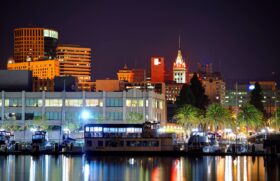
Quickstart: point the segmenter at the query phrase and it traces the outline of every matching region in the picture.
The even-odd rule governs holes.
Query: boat
[[[100,153],[104,154],[107,153],[111,154],[116,153],[122,154],[129,153],[138,154],[161,153],[173,152],[177,144],[176,139],[176,135],[171,133],[159,133],[158,131],[160,126],[159,123],[153,123],[147,122],[143,124],[88,124],[84,126],[84,136],[85,142],[84,151],[89,154],[90,153]]]
[[[208,144],[202,148],[203,153],[214,153],[221,152],[221,150],[218,142],[216,138],[216,135],[218,134],[212,133],[208,133],[208,138],[209,142],[205,143]]]
[[[208,135],[206,132],[200,131],[193,131],[191,134],[186,147],[186,151],[189,153],[199,153],[203,152],[203,148],[206,146],[209,146],[209,142]]]
[[[11,132],[5,130],[1,130],[0,133],[0,151],[3,152],[7,151],[12,144],[11,139],[13,136]]]
[[[248,145],[240,143],[232,143],[234,144],[229,144],[227,147],[227,153],[240,154],[244,154],[248,153]]]
[[[31,144],[32,148],[32,152],[36,152],[36,153],[44,151],[50,151],[52,148],[49,142],[48,141],[47,132],[45,131],[39,130],[41,131],[35,131],[33,135],[32,136],[32,142]]]

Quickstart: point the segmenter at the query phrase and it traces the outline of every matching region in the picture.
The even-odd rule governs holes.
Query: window
[[[21,98],[8,98],[10,99],[5,99],[5,106],[8,107],[18,107],[22,106],[22,102]]]
[[[77,112],[65,112],[65,119],[68,120],[72,120],[70,121],[75,120],[73,121],[78,120],[79,120],[79,113]]]
[[[81,99],[66,99],[65,102],[65,106],[78,107],[82,107],[83,105],[83,100]]]
[[[87,141],[86,143],[88,147],[91,147],[92,145],[92,141],[88,140]]]
[[[48,107],[61,107],[62,105],[62,100],[60,99],[46,99],[45,102],[45,106]]]
[[[144,101],[141,99],[127,99],[126,102],[126,106],[129,107],[143,107],[144,105]]]
[[[123,106],[123,102],[122,98],[107,98],[106,101],[106,107],[122,107]]]
[[[98,107],[98,106],[102,107],[103,105],[103,101],[99,99],[86,99],[86,106],[89,107]]]
[[[39,117],[41,117],[41,112],[33,112],[31,113],[25,113],[25,120],[33,120]]]
[[[98,147],[103,147],[103,141],[100,141],[99,139],[98,143]]]
[[[31,98],[27,98],[25,101],[25,105],[28,107],[41,107],[42,105],[42,99]]]
[[[108,119],[113,120],[123,120],[123,113],[121,112],[107,112],[106,115],[107,118],[108,116]]]
[[[59,112],[46,112],[46,116],[47,120],[61,120],[61,113]]]
[[[22,117],[21,113],[10,112],[6,112],[4,116],[5,118],[5,120],[21,120],[22,118]]]

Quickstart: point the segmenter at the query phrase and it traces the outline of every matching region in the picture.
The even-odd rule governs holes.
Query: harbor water
[[[121,181],[144,181],[149,180],[156,181],[169,180],[173,181],[206,180],[224,180],[228,181],[235,180],[267,180],[271,181],[276,180],[280,180],[280,158],[275,157],[229,156],[199,156],[177,157],[167,157],[127,156],[67,156],[61,155],[57,156],[45,155],[38,156],[10,155],[8,156],[0,156],[0,175],[1,181],[77,181],[81,180],[88,181],[114,180]]]

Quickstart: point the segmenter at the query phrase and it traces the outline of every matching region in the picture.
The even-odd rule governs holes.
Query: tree
[[[205,95],[205,90],[201,82],[198,78],[196,73],[195,73],[192,78],[190,82],[191,83],[190,85],[184,84],[177,99],[176,103],[178,107],[180,107],[186,104],[189,104],[194,106],[200,109],[205,110],[205,109],[209,102],[208,96]]]
[[[250,99],[249,103],[254,106],[256,107],[254,108],[256,108],[263,113],[265,113],[263,103],[262,104],[263,97],[262,90],[260,84],[257,82],[256,81],[254,89],[251,92]]]
[[[175,117],[177,120],[178,124],[182,125],[186,129],[191,125],[196,124],[200,124],[200,123],[202,116],[202,111],[195,107],[189,104],[186,104],[178,109],[175,115]]]
[[[250,127],[254,128],[260,126],[263,122],[262,123],[263,118],[263,114],[253,105],[247,103],[247,104],[242,105],[242,106],[239,112],[238,117],[238,122],[237,124],[241,126],[246,127],[247,130],[249,126]]]
[[[33,123],[36,128],[39,129],[46,130],[50,127],[49,126],[47,122],[46,116],[38,116],[34,117]]]
[[[270,119],[270,125],[276,128],[277,131],[280,125],[280,109],[278,106],[277,110],[278,111],[274,113]]]
[[[180,107],[187,104],[191,105],[195,105],[195,99],[193,94],[191,90],[189,85],[185,84],[184,84],[181,89],[180,93],[176,100],[176,104],[179,108]]]
[[[70,132],[71,132],[78,129],[79,127],[80,129],[80,124],[76,121],[68,121],[66,122],[68,123],[63,125],[68,128]]]
[[[204,87],[203,87],[201,82],[198,78],[196,73],[195,72],[190,82],[191,83],[190,86],[191,91],[194,97],[194,106],[200,109],[205,110],[206,106],[209,104],[209,100],[207,95],[205,95],[205,91]]]
[[[142,113],[132,112],[128,112],[126,116],[126,121],[129,123],[140,123],[144,121],[144,117]]]
[[[207,108],[206,113],[206,117],[209,122],[210,125],[211,123],[214,127],[215,132],[216,130],[218,125],[222,126],[223,125],[224,125],[230,120],[231,116],[230,111],[222,106],[221,104],[217,103],[211,103]]]

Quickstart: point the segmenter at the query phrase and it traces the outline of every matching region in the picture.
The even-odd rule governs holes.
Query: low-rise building
[[[34,119],[40,117],[50,125],[61,125],[71,121],[82,124],[87,123],[125,123],[133,121],[128,117],[132,114],[139,114],[138,118],[142,118],[141,120],[137,120],[137,124],[146,121],[158,121],[164,123],[166,120],[165,96],[151,91],[142,91],[134,89],[128,91],[116,92],[55,92],[6,92],[2,91],[0,95],[0,121],[3,123],[11,121],[16,124],[20,125],[27,124],[31,124]],[[88,118],[87,120],[83,120],[82,112],[87,112]]]

